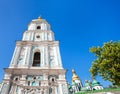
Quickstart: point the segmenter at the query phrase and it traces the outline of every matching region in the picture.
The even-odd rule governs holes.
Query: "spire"
[[[72,74],[73,74],[72,79],[73,83],[75,80],[79,80],[79,78],[76,73],[74,69],[72,69]]]
[[[34,20],[31,21],[43,22],[48,23],[47,21],[40,16],[38,16],[38,18]]]
[[[40,15],[37,20],[39,21],[43,21],[42,17]]]

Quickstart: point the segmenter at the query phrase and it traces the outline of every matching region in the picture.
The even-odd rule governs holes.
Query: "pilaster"
[[[55,88],[55,94],[58,94],[57,87],[56,85]]]
[[[20,78],[21,82],[20,85],[21,83],[24,87],[26,84],[26,79],[27,75],[22,75],[22,78]]]
[[[60,82],[59,87],[59,94],[63,94],[62,85]]]
[[[16,48],[12,59],[10,67],[14,67],[17,66],[18,58],[20,54],[21,48],[21,44],[16,44]]]
[[[59,46],[57,44],[56,48],[57,54],[58,63],[59,67],[62,67],[62,63],[61,58]]]
[[[46,68],[44,67],[48,68],[48,62],[49,64],[48,57],[48,46],[47,43],[44,47],[44,54],[43,52],[44,56],[44,61],[41,67],[43,67]]]
[[[33,44],[29,44],[27,45],[28,47],[26,59],[26,66],[29,67],[30,63],[30,56],[32,45]]]

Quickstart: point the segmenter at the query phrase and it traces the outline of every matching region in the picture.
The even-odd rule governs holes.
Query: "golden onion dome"
[[[79,80],[79,78],[76,73],[74,69],[72,69],[72,74],[73,74],[72,79],[73,83],[75,80]]]

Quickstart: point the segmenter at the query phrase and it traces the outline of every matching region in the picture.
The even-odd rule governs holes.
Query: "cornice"
[[[8,68],[4,69],[6,73],[11,74],[17,74],[21,75],[19,74],[26,75],[45,75],[43,74],[53,75],[66,74],[66,70],[64,69],[30,69],[16,68]]]
[[[28,46],[41,45],[45,45],[43,46],[48,45],[58,46],[59,45],[59,41],[18,41],[17,40],[16,45],[21,46],[25,45]]]

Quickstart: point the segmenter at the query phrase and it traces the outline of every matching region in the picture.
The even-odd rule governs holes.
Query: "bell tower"
[[[66,77],[66,70],[63,68],[61,59],[59,45],[59,41],[55,41],[54,37],[54,33],[51,29],[51,27],[49,23],[45,20],[40,17],[38,19],[32,20],[28,26],[28,29],[24,32],[23,36],[22,41],[18,41],[17,40],[16,45],[11,62],[9,68],[5,68],[5,74],[2,85],[1,86],[0,94],[68,94],[68,91]]]

